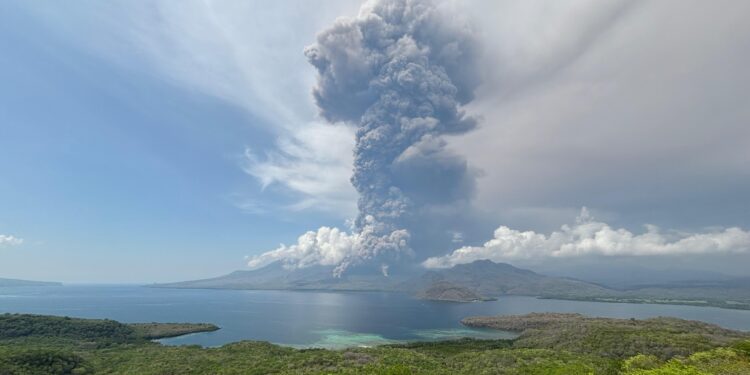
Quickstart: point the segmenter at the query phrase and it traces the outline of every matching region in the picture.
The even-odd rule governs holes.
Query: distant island
[[[24,280],[14,279],[0,278],[0,287],[16,287],[39,286],[62,286],[62,283],[57,282],[35,281]]]
[[[36,315],[4,314],[0,316],[0,374],[217,374],[471,374],[485,373],[502,374],[616,374],[639,375],[680,374],[750,374],[750,333],[729,330],[710,324],[671,318],[658,318],[645,320],[596,318],[575,314],[532,314],[516,316],[468,317],[462,321],[466,326],[517,331],[521,335],[511,340],[488,340],[466,339],[386,345],[369,348],[354,347],[341,350],[295,349],[264,342],[244,341],[213,348],[194,346],[166,346],[151,340],[178,332],[200,331],[219,328],[209,324],[161,323],[125,324],[110,320],[95,320]]]
[[[417,292],[416,297],[421,299],[452,302],[475,302],[493,300],[492,298],[485,297],[466,287],[453,284],[449,282],[435,282],[428,287],[427,289]]]
[[[338,278],[332,276],[332,268],[319,266],[297,269],[286,269],[278,262],[256,270],[234,272],[227,275],[209,279],[150,285],[150,287],[170,288],[281,290],[381,291],[409,293],[417,298],[430,300],[460,302],[487,301],[510,295],[532,296],[541,298],[606,302],[641,303],[706,306],[750,310],[750,279],[729,279],[674,282],[618,289],[577,279],[544,275],[504,263],[497,263],[487,260],[481,260],[471,263],[457,265],[449,269],[427,270],[415,276],[392,275],[388,277],[378,273],[353,272]]]

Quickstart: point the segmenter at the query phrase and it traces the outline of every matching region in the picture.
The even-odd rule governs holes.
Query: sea
[[[623,318],[643,318],[666,316],[708,322],[732,329],[750,331],[750,311],[725,309],[710,307],[555,300],[521,296],[506,296],[490,302],[458,303],[419,300],[405,294],[378,292],[280,291],[174,289],[153,288],[135,285],[67,285],[56,287],[0,287],[0,313],[26,313],[89,318],[111,319],[123,322],[201,322],[212,323],[220,327],[219,331],[191,334],[159,341],[167,345],[196,345],[214,347],[244,340],[266,341],[281,345],[302,348],[316,347],[333,349],[407,342],[444,340],[466,337],[491,339],[515,337],[515,333],[484,329],[474,329],[462,326],[459,321],[465,317],[483,315],[512,315],[539,312],[579,313],[589,316]]]

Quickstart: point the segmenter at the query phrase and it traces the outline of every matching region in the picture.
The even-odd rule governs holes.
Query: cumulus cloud
[[[388,238],[376,238],[378,232],[374,225],[366,225],[364,230],[350,234],[337,228],[322,227],[315,231],[309,231],[299,237],[297,243],[289,246],[282,244],[277,249],[249,258],[248,265],[252,268],[259,268],[280,260],[284,266],[290,269],[307,267],[315,265],[330,266],[335,266],[333,276],[340,276],[348,266],[383,255],[383,252],[393,252],[393,245],[398,247],[396,253],[408,253],[408,233],[404,231],[394,231],[387,234]],[[381,272],[388,277],[388,264],[381,264]],[[387,247],[380,246],[384,243],[388,244]]]
[[[23,243],[23,239],[9,235],[4,235],[0,234],[0,247],[21,245]]]
[[[594,220],[587,209],[583,208],[574,225],[563,225],[559,231],[555,231],[548,235],[531,231],[519,231],[503,226],[494,231],[494,238],[479,247],[464,246],[443,257],[432,257],[423,262],[423,266],[430,268],[447,268],[457,265],[485,259],[501,262],[516,260],[544,259],[578,257],[594,255],[603,256],[660,256],[671,255],[706,254],[750,253],[750,232],[735,227],[702,233],[664,232],[654,225],[647,225],[644,233],[636,234],[626,229],[614,229],[605,223]]]

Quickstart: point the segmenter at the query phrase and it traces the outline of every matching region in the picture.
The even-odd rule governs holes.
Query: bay
[[[169,345],[187,345],[218,346],[242,340],[259,340],[287,346],[337,348],[415,341],[440,340],[464,337],[487,338],[513,338],[514,333],[463,327],[459,321],[466,316],[523,314],[533,312],[559,312],[580,313],[591,316],[626,318],[642,318],[668,316],[714,323],[727,328],[750,331],[750,311],[707,307],[552,300],[518,296],[507,296],[491,302],[455,303],[418,300],[404,294],[371,292],[275,291],[161,289],[130,285],[67,285],[59,287],[30,287],[0,288],[0,313],[27,313],[92,318],[104,318],[127,322],[205,322],[219,325],[221,329],[214,332],[193,334],[161,341]]]

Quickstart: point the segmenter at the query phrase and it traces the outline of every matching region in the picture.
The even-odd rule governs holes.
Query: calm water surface
[[[382,293],[205,290],[158,289],[135,286],[75,286],[0,288],[0,312],[29,313],[91,318],[107,318],[125,322],[210,322],[223,328],[217,332],[195,334],[164,340],[166,344],[197,344],[205,346],[217,346],[241,340],[262,340],[289,346],[334,348],[420,340],[437,340],[461,337],[496,338],[514,337],[509,332],[469,329],[460,325],[460,318],[476,315],[521,314],[532,312],[574,312],[594,316],[625,318],[641,318],[667,316],[710,322],[729,328],[750,331],[750,311],[703,307],[545,300],[528,297],[503,297],[497,301],[467,304],[421,301],[402,294]]]

